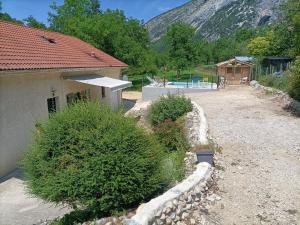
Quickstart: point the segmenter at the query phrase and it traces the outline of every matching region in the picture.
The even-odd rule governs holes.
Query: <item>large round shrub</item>
[[[167,95],[169,96],[164,96],[162,97],[150,107],[149,116],[149,118],[152,124],[156,125],[161,123],[167,120],[170,120],[175,121],[186,113],[192,111],[193,106],[192,105],[191,100],[183,96],[173,95]]]
[[[68,203],[73,206],[87,207],[102,213],[110,213],[125,209],[139,203],[154,194],[157,190],[161,181],[160,168],[163,151],[161,147],[154,138],[137,127],[133,120],[126,118],[120,113],[114,113],[107,108],[95,103],[78,103],[54,115],[48,121],[41,123],[35,136],[35,140],[25,157],[23,164],[30,191],[35,195],[49,201],[58,203],[63,202]]]

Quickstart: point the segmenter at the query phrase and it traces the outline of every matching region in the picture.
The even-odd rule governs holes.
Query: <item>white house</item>
[[[122,89],[131,86],[131,82],[120,80],[121,70],[127,67],[126,64],[116,59],[80,40],[74,37],[68,36],[58,33],[45,31],[0,21],[0,177],[8,173],[16,168],[17,163],[21,158],[31,139],[36,123],[43,119],[47,119],[50,113],[54,111],[58,111],[63,107],[79,98],[88,98],[109,104],[111,107],[116,108],[121,105],[121,95]]]

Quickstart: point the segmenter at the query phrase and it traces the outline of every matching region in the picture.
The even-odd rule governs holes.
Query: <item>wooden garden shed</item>
[[[229,85],[238,85],[243,83],[247,83],[251,80],[252,74],[252,70],[253,64],[249,62],[239,60],[235,58],[216,64],[216,72],[218,76],[220,76],[224,77]]]

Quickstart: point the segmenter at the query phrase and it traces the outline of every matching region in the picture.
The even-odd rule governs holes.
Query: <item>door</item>
[[[239,85],[240,83],[240,82],[242,75],[242,68],[240,67],[233,66],[231,67],[227,67],[226,70],[227,83],[230,85]]]

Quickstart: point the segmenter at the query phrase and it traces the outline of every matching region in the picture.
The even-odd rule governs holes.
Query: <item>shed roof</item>
[[[48,69],[63,69],[86,68],[120,67],[127,67],[126,64],[83,41],[77,38],[58,33],[41,30],[25,26],[22,26],[11,23],[0,21],[0,71],[13,70],[25,70]]]
[[[218,67],[228,64],[234,63],[238,63],[242,65],[252,66],[252,64],[248,62],[246,62],[240,61],[235,58],[225,61],[221,62],[215,65]]]
[[[253,57],[245,56],[236,56],[235,59],[242,62],[251,62],[255,59]]]
[[[292,58],[291,57],[279,56],[267,56],[269,57],[264,57],[263,60],[274,61],[282,61],[291,62],[292,60]]]

